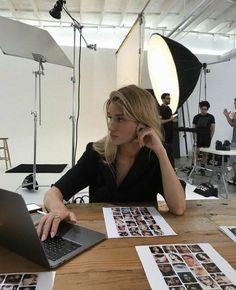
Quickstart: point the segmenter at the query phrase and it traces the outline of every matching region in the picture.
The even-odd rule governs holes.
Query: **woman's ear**
[[[139,123],[137,126],[136,130],[137,134],[143,130],[141,129],[143,129],[147,126],[143,125],[145,124]]]

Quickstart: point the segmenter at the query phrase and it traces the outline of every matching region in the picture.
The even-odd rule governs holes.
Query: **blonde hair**
[[[162,141],[163,140],[160,117],[157,108],[157,102],[155,98],[148,91],[134,85],[129,85],[111,93],[108,99],[105,103],[106,114],[111,103],[117,103],[122,109],[123,107],[124,112],[130,119],[142,124],[153,129]],[[118,146],[111,143],[109,135],[108,135],[93,144],[94,150],[104,157],[106,163],[111,164],[116,158]]]

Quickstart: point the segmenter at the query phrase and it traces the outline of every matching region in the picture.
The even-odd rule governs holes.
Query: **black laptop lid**
[[[24,201],[21,195],[6,190],[0,189],[0,245],[4,246],[38,263],[47,267],[50,266],[48,262],[45,255],[33,223]]]
[[[21,195],[0,188],[0,245],[4,246],[34,261],[39,264],[48,268],[54,268],[62,264],[73,257],[83,252],[106,238],[105,234],[80,226],[62,222],[59,227],[58,234],[62,237],[70,241],[77,243],[79,246],[78,248],[55,261],[47,258],[40,240],[37,234],[32,218],[27,209],[27,207]]]

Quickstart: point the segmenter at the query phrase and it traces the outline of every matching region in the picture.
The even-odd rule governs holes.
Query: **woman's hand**
[[[67,209],[64,210],[62,211],[63,210],[58,211],[54,210],[45,215],[39,220],[35,222],[35,226],[37,226],[37,231],[38,235],[41,239],[41,241],[45,241],[50,233],[50,235],[51,239],[52,238],[56,235],[59,225],[62,220],[64,220],[71,223],[76,223],[76,219],[75,214],[71,211]]]
[[[165,149],[164,148],[161,141],[159,137],[153,129],[149,127],[145,127],[145,125],[141,124],[140,123],[137,127],[137,132],[138,142],[141,147],[144,146],[145,146],[157,153],[161,150]]]

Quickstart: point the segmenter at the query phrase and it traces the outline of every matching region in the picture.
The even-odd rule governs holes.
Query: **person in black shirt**
[[[199,153],[199,148],[202,147],[210,147],[211,141],[215,131],[215,119],[213,115],[208,113],[208,111],[210,107],[210,105],[208,101],[202,101],[199,103],[200,113],[194,116],[193,121],[193,128],[196,128],[197,138],[197,156]],[[201,167],[205,167],[205,166],[207,162],[207,154],[208,153],[204,152],[202,154]],[[204,168],[200,173],[204,174]]]
[[[66,220],[72,222],[77,222],[74,213],[65,206],[63,200],[68,200],[78,192],[88,186],[90,202],[152,202],[157,200],[156,196],[158,192],[163,195],[170,211],[177,215],[183,215],[185,208],[185,197],[184,190],[176,174],[170,161],[171,158],[162,143],[161,124],[155,100],[149,92],[134,85],[131,85],[112,92],[106,103],[106,112],[108,135],[96,142],[88,144],[86,150],[75,166],[70,169],[62,178],[53,185],[45,195],[44,200],[45,207],[49,213],[41,218],[37,224],[37,232],[43,242],[50,232],[50,237],[54,237],[56,233],[61,220]]]
[[[173,122],[177,122],[177,118],[172,115],[172,111],[170,107],[169,107],[171,99],[170,94],[168,93],[163,93],[161,97],[163,104],[159,107],[159,111],[161,119],[161,122],[164,130],[164,134],[165,142],[168,144],[173,145]]]

